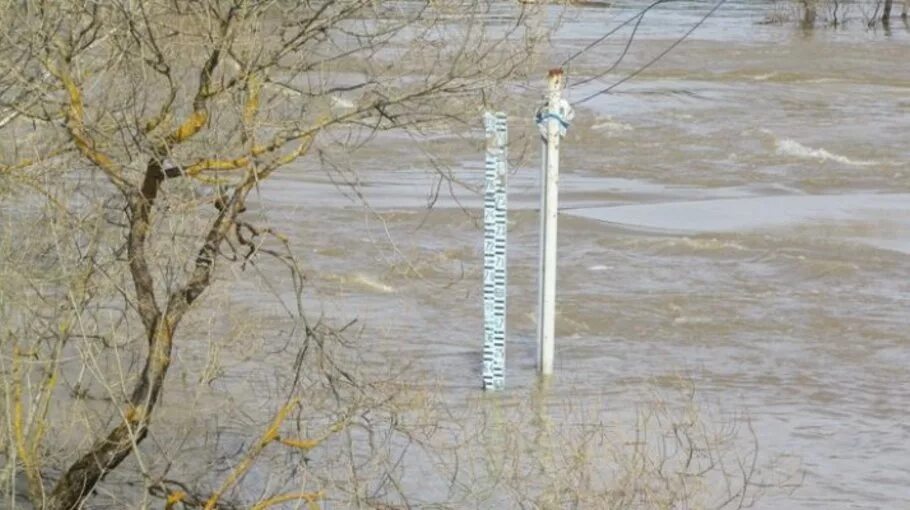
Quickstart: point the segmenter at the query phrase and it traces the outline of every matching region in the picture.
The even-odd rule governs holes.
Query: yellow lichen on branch
[[[98,149],[96,143],[88,136],[84,123],[84,102],[82,93],[78,86],[71,76],[65,72],[55,73],[65,87],[69,100],[69,106],[66,111],[67,121],[67,127],[71,137],[80,153],[106,173],[115,183],[121,186],[125,184],[120,167],[115,163],[113,159]]]
[[[270,426],[263,435],[260,442],[263,446],[272,441],[276,440],[279,436],[279,429],[289,413],[299,404],[299,399],[294,398],[281,408]]]
[[[182,502],[186,499],[187,495],[184,491],[179,490],[169,493],[166,500],[165,510],[172,510],[176,504]]]
[[[293,399],[281,408],[272,422],[260,438],[258,442],[254,445],[243,459],[234,468],[218,489],[213,493],[204,506],[204,510],[213,510],[224,493],[232,487],[243,477],[253,464],[255,460],[268,445],[280,437],[279,432],[280,427],[289,414],[299,403],[299,399]]]
[[[208,113],[204,110],[195,110],[176,130],[166,137],[165,143],[169,146],[181,143],[198,133],[205,125],[208,119]]]
[[[277,158],[268,164],[256,177],[263,178],[273,170],[286,165],[306,154],[312,143],[315,136],[316,130],[310,130],[306,134],[289,138],[277,138],[267,145],[254,146],[250,151],[249,155],[230,159],[202,159],[184,168],[187,176],[195,177],[205,171],[227,171],[244,169],[251,164],[252,158],[276,151],[293,139],[299,139],[300,143],[295,149]]]
[[[22,354],[17,348],[14,353],[13,360],[12,394],[13,402],[13,434],[16,447],[17,453],[28,471],[30,455],[27,447],[23,401],[21,376],[22,364],[21,360]]]
[[[305,501],[309,510],[315,510],[319,509],[317,502],[325,497],[324,493],[321,491],[317,492],[310,492],[292,493],[275,496],[256,503],[250,510],[263,510],[279,504],[294,501]]]
[[[299,399],[293,399],[280,409],[269,426],[240,462],[236,465],[227,478],[205,503],[204,510],[215,510],[222,495],[237,483],[247,472],[264,449],[271,443],[276,442],[292,447],[304,450],[310,450],[325,441],[329,435],[340,430],[344,422],[340,422],[330,427],[329,432],[319,439],[281,439],[279,431],[281,426],[286,419],[289,413],[299,405]],[[262,510],[283,503],[291,501],[306,501],[309,509],[314,510],[320,509],[316,501],[324,499],[324,493],[320,491],[283,494],[263,500],[253,506],[253,510]]]
[[[140,406],[128,405],[124,417],[125,421],[132,423],[136,423],[145,419],[146,413],[144,406]]]
[[[29,495],[34,505],[40,504],[43,494],[43,487],[41,476],[39,451],[41,439],[45,429],[45,424],[41,422],[45,417],[32,415],[26,421],[23,391],[23,374],[22,358],[27,355],[16,348],[13,355],[12,386],[13,414],[12,418],[13,438],[17,454],[23,466],[28,488]]]
[[[259,110],[260,102],[261,82],[256,75],[251,75],[247,81],[248,96],[244,106],[243,115],[243,119],[244,123],[248,129],[252,129],[255,117]]]
[[[67,146],[53,150],[44,155],[35,158],[22,160],[10,165],[0,165],[0,174],[6,174],[12,178],[11,182],[27,187],[42,196],[59,210],[67,210],[67,206],[56,196],[49,192],[45,182],[31,173],[27,173],[22,171],[28,168],[50,160],[56,157],[71,151],[75,149],[67,145]]]
[[[236,170],[244,168],[250,164],[251,159],[247,156],[243,156],[237,158],[228,160],[208,159],[201,160],[186,167],[185,172],[188,176],[195,176],[204,171],[219,171]]]
[[[303,450],[307,451],[313,449],[324,441],[323,439],[279,439],[279,442],[284,445]]]
[[[212,74],[220,61],[221,49],[216,47],[211,53],[201,69],[199,85],[193,103],[193,111],[187,119],[174,131],[165,138],[163,145],[156,148],[159,154],[165,154],[171,146],[184,142],[202,130],[209,119],[209,113],[206,105],[209,87],[212,79]],[[223,27],[226,32],[230,26],[229,22]]]
[[[43,155],[29,159],[24,159],[10,165],[0,165],[0,173],[6,173],[10,174],[49,160],[72,150],[72,147],[60,147]]]
[[[305,154],[309,149],[313,141],[314,135],[310,134],[302,140],[296,149],[287,154],[276,159],[270,166],[272,170],[291,163]]]
[[[276,438],[277,441],[286,446],[299,449],[306,451],[313,449],[326,441],[330,437],[344,428],[348,422],[347,418],[338,421],[331,425],[325,433],[323,433],[321,437],[313,439],[298,439]]]

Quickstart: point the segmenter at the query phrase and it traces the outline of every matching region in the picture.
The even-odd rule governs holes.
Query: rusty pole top
[[[548,80],[551,89],[561,89],[564,85],[564,73],[563,69],[559,68],[555,68],[548,71]]]

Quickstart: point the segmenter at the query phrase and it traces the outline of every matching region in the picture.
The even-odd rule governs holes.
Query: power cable
[[[564,68],[576,58],[589,51],[626,26],[631,22],[636,21],[632,36],[627,42],[622,55],[619,58],[620,61],[630,47],[635,34],[645,14],[656,6],[663,4],[681,0],[657,0],[652,3],[638,12],[634,15],[593,41],[564,60],[560,66]],[[616,66],[616,62],[611,68]]]
[[[661,52],[639,68],[607,87],[583,98],[573,103],[573,106],[584,103],[600,95],[608,93],[618,86],[630,80],[646,70],[657,62],[683,42],[721,7],[728,0],[718,0],[714,7],[701,18],[682,36]],[[589,82],[604,75],[617,66],[628,51],[641,20],[646,12],[659,4],[675,0],[658,0],[650,5],[634,17],[629,18],[626,22],[599,39],[598,43],[617,30],[637,18],[635,29],[619,59],[610,67],[608,71],[582,81],[574,86]],[[568,61],[578,56],[586,49],[573,55]],[[589,47],[596,45],[592,43]]]

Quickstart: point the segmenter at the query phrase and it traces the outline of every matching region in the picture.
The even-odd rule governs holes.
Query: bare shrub
[[[468,411],[473,417],[458,417],[456,429],[448,431],[449,447],[434,446],[440,477],[453,480],[447,499],[465,507],[649,509],[692,508],[735,509],[748,508],[766,494],[785,495],[801,485],[802,472],[797,459],[762,452],[756,435],[747,416],[721,413],[722,409],[697,396],[691,381],[679,378],[669,386],[655,381],[632,408],[580,408],[572,402],[549,398],[545,390],[532,393],[529,406],[525,395],[514,397],[523,403],[518,405],[508,399],[497,405],[487,401]]]

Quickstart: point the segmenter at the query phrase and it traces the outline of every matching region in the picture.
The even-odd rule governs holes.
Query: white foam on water
[[[714,238],[697,238],[686,237],[673,241],[673,245],[682,246],[691,249],[706,251],[725,251],[729,250],[742,251],[746,249],[742,244],[729,241],[724,241]]]
[[[611,133],[619,132],[630,131],[634,130],[633,126],[621,122],[615,121],[611,118],[607,117],[604,121],[594,124],[592,127],[593,130],[604,130]]]
[[[771,73],[761,74],[757,75],[753,77],[753,80],[758,81],[766,81],[771,78],[775,77],[779,73],[775,72],[769,72]]]
[[[823,83],[837,83],[842,81],[836,78],[816,78],[814,79],[809,79],[804,81],[804,83],[814,84]]]
[[[352,274],[328,274],[322,276],[327,280],[335,283],[343,287],[347,287],[352,290],[356,290],[388,294],[396,292],[395,288],[382,282],[373,276],[361,273],[354,273]]]
[[[826,160],[852,166],[867,166],[876,164],[875,162],[867,161],[856,161],[839,154],[832,153],[824,149],[815,149],[804,145],[792,139],[775,140],[778,154],[786,155],[806,159]]]

